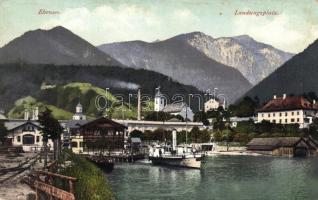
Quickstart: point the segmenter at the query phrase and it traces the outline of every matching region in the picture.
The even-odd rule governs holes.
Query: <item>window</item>
[[[291,116],[294,116],[294,112],[290,113],[293,115]]]
[[[77,142],[72,142],[71,145],[73,148],[77,148],[78,147]]]
[[[287,112],[285,112],[285,116],[287,116]]]
[[[268,117],[270,117],[270,114],[268,114]]]
[[[272,123],[276,123],[276,120],[272,120]]]
[[[282,115],[282,113],[279,113],[280,118]]]
[[[36,136],[36,141],[37,143],[40,142],[40,136]]]
[[[297,115],[299,115],[299,111],[297,111]]]
[[[299,120],[301,119],[297,118],[297,122],[301,121]]]
[[[282,123],[282,119],[279,119],[279,123]]]
[[[287,119],[285,119],[285,123],[287,123]]]
[[[273,113],[273,117],[275,117],[275,113]]]
[[[264,114],[262,114],[262,117],[264,117]]]
[[[21,136],[17,136],[17,142],[21,142]]]
[[[295,119],[293,118],[292,117],[291,122],[295,122]]]

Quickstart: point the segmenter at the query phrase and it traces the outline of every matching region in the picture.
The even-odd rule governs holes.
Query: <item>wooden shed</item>
[[[291,157],[296,156],[303,156],[316,155],[317,153],[318,145],[311,139],[313,138],[293,137],[276,137],[274,138],[255,138],[250,141],[246,146],[248,151],[252,151],[253,152],[267,155],[282,156],[287,156]]]

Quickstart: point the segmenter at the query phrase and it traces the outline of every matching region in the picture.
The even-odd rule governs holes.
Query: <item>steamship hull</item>
[[[159,165],[168,166],[179,167],[196,169],[200,169],[201,167],[201,162],[202,158],[200,157],[176,157],[170,156],[172,157],[149,157],[149,158],[152,162],[153,165]]]

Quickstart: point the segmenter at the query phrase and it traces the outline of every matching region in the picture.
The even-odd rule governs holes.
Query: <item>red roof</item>
[[[262,108],[256,111],[261,112],[280,111],[289,110],[294,110],[298,109],[307,110],[318,110],[318,105],[310,103],[308,100],[303,97],[299,96],[289,96],[289,97],[282,98],[284,97],[279,97],[275,99],[270,100],[267,104],[262,107]]]

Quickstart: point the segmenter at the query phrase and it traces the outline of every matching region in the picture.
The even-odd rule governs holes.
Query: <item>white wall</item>
[[[22,146],[23,150],[26,152],[28,152],[36,150],[41,150],[39,149],[43,147],[43,140],[42,142],[43,137],[40,131],[39,131],[35,126],[34,131],[30,130],[23,130],[23,127],[19,127],[21,128],[15,129],[13,133],[9,134],[8,138],[12,138],[12,145],[15,146]],[[30,135],[34,136],[34,144],[23,144],[23,136],[25,136],[26,135]],[[48,145],[50,148],[50,150],[53,150],[53,142],[49,138]]]
[[[309,111],[301,110],[293,110],[289,111],[285,111],[269,112],[259,112],[257,115],[257,122],[260,122],[264,120],[269,121],[272,123],[285,124],[291,124],[298,123],[300,126],[300,128],[304,128],[304,127],[308,126],[308,124],[312,123],[312,118],[307,116],[310,115],[315,115],[315,112],[313,111],[307,110]],[[304,118],[309,118],[309,123],[305,123]]]

